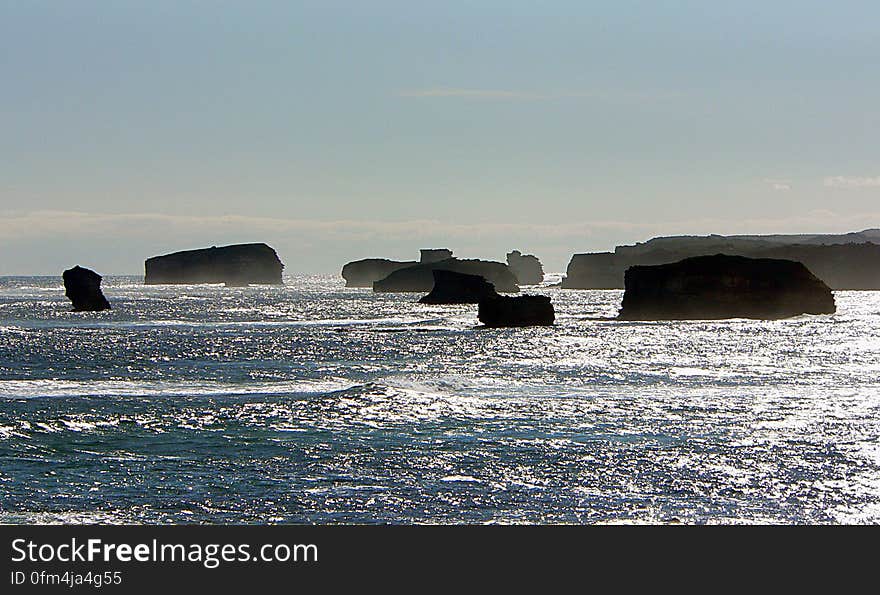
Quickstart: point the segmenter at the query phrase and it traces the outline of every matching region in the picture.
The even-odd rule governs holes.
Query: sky
[[[276,248],[288,272],[335,273],[348,261],[365,257],[416,258],[420,247],[449,247],[459,256],[501,259],[511,248],[539,255],[548,271],[563,271],[571,255],[670,234],[844,232],[880,226],[880,102],[878,2],[814,1],[499,1],[243,2],[174,0],[77,2],[0,0],[0,274],[57,274],[77,263],[105,274],[140,274],[146,257],[182,249],[262,240]]]

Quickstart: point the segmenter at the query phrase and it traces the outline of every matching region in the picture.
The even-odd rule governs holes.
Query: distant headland
[[[681,236],[658,237],[635,245],[617,246],[613,252],[588,253],[574,254],[568,266],[562,287],[572,289],[624,289],[624,273],[631,266],[665,264],[696,256],[722,254],[760,258],[783,259],[801,262],[814,274],[834,290],[867,290],[880,289],[880,229],[870,229],[846,234],[793,235]]]

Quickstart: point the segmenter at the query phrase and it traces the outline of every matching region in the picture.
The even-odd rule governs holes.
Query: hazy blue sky
[[[345,261],[366,256],[414,257],[421,246],[450,246],[458,255],[502,258],[511,247],[538,254],[550,270],[562,270],[573,252],[603,249],[665,233],[796,232],[845,231],[880,226],[880,76],[880,5],[875,2],[663,1],[308,2],[56,1],[0,1],[0,274],[54,273],[78,263],[105,273],[142,272],[143,258],[172,250],[243,241],[266,241],[277,248],[289,271],[337,271]]]

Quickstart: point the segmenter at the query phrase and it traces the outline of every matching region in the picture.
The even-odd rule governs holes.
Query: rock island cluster
[[[773,320],[805,314],[828,314],[836,312],[832,290],[880,290],[880,228],[840,235],[688,236],[658,237],[636,245],[616,247],[613,252],[573,254],[561,284],[562,289],[624,289],[619,320],[675,320],[745,318]],[[382,258],[367,258],[346,263],[340,272],[348,287],[369,288],[374,292],[424,292],[418,302],[431,305],[476,304],[479,321],[487,327],[554,325],[555,313],[549,295],[520,294],[520,287],[545,288],[543,265],[536,256],[513,250],[506,254],[505,262],[458,258],[447,248],[421,249],[418,261],[398,261]],[[222,284],[233,287],[255,284],[282,284],[283,265],[275,250],[263,242],[182,251],[146,259],[144,284]],[[100,311],[112,307],[101,291],[101,276],[92,270],[77,266],[63,272],[65,291],[75,311]]]

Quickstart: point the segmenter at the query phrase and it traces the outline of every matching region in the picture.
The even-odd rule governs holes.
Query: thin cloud
[[[770,186],[774,191],[780,191],[782,192],[789,191],[792,189],[791,180],[766,179],[763,181]]]
[[[880,187],[880,176],[874,177],[862,177],[840,176],[830,176],[824,178],[823,183],[824,187],[855,189]]]
[[[502,99],[537,100],[553,98],[551,95],[509,90],[476,89],[454,88],[432,88],[430,89],[406,90],[398,92],[397,95],[402,97],[425,98],[469,98]]]
[[[655,101],[679,97],[681,93],[666,91],[599,91],[595,90],[587,91],[571,91],[541,92],[518,90],[502,89],[459,88],[453,87],[436,87],[432,88],[403,90],[396,93],[398,97],[413,98],[450,98],[486,100],[541,101],[567,99],[589,99],[623,101],[639,101],[646,100]]]
[[[441,236],[452,238],[497,237],[519,234],[539,234],[546,237],[561,237],[576,234],[589,235],[593,229],[638,229],[641,224],[619,221],[556,224],[552,223],[541,224],[496,222],[454,223],[428,219],[418,219],[401,221],[355,220],[315,220],[243,216],[237,215],[209,216],[172,215],[156,213],[127,213],[115,214],[49,210],[45,211],[0,213],[0,239],[6,240],[52,236],[101,235],[107,237],[151,236],[158,232],[167,233],[191,231],[225,233],[230,231],[260,233],[307,234],[326,239],[355,239],[364,240],[374,238],[407,240]]]
[[[577,250],[579,241],[593,236],[609,234],[647,238],[656,235],[722,233],[809,233],[851,231],[877,226],[880,221],[880,212],[849,215],[840,215],[824,210],[816,210],[794,217],[770,219],[762,218],[729,220],[710,218],[646,222],[642,221],[600,220],[552,223],[480,222],[457,223],[427,219],[398,221],[342,220],[315,220],[228,215],[224,216],[195,216],[152,213],[126,213],[118,214],[60,211],[0,212],[0,240],[11,241],[57,237],[97,237],[122,239],[136,236],[143,237],[194,232],[207,233],[222,237],[232,234],[276,234],[307,236],[314,240],[418,240],[432,238],[469,241],[479,238],[529,237],[555,241],[563,240],[570,241],[572,250]]]

